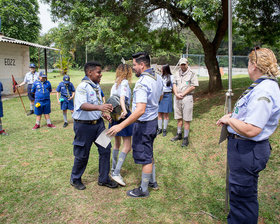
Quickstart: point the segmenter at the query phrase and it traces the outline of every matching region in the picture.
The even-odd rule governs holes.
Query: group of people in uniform
[[[63,81],[57,88],[57,92],[61,92],[61,98],[57,97],[64,115],[67,109],[71,110],[74,123],[74,131],[75,135],[73,145],[74,162],[69,183],[78,190],[83,190],[87,187],[82,183],[82,176],[86,169],[92,144],[96,144],[99,155],[99,170],[98,185],[113,188],[126,185],[120,173],[123,164],[128,153],[133,149],[133,157],[135,164],[142,164],[141,185],[127,192],[127,196],[140,198],[149,196],[149,188],[158,189],[156,178],[153,144],[157,135],[162,133],[166,136],[169,117],[168,115],[172,110],[172,91],[174,95],[174,116],[177,121],[177,135],[170,140],[175,141],[183,139],[182,146],[188,146],[188,138],[193,109],[193,93],[198,84],[197,76],[190,69],[186,58],[179,59],[180,69],[179,74],[172,76],[169,65],[162,66],[162,77],[151,67],[149,55],[143,51],[132,55],[133,61],[133,69],[138,79],[133,90],[133,97],[129,86],[132,75],[132,69],[129,65],[123,64],[119,65],[116,71],[116,78],[110,96],[118,98],[121,111],[120,115],[112,119],[113,105],[102,101],[102,91],[99,84],[102,76],[101,64],[92,61],[85,64],[84,68],[85,76],[77,87],[76,91],[68,76],[64,76]],[[271,148],[268,137],[276,130],[280,117],[280,92],[277,77],[279,73],[276,57],[272,51],[266,48],[259,48],[255,47],[249,54],[248,70],[249,76],[253,83],[238,99],[232,112],[220,118],[217,122],[218,126],[227,125],[228,137],[228,156],[230,175],[229,174],[230,211],[228,215],[228,222],[233,224],[246,223],[256,224],[258,220],[258,206],[257,189],[259,172],[265,168],[270,156]],[[49,95],[51,91],[51,84],[47,81],[45,73],[36,74],[33,63],[30,67],[31,71],[25,77],[24,82],[19,85],[28,84],[29,95],[35,92],[35,98],[30,98],[30,114],[34,112],[38,116],[50,113]],[[115,137],[111,171],[110,169],[111,143],[104,147],[95,142],[98,137],[105,129],[103,118],[110,122],[109,129],[106,134]],[[3,133],[1,124],[2,110],[2,104],[0,104],[0,133]],[[70,102],[70,107],[65,106],[63,102],[72,101],[75,94],[74,105]],[[67,126],[67,117],[64,116],[64,126]],[[124,147],[119,154],[122,139]],[[132,111],[130,111],[130,103],[132,97]],[[37,103],[41,105],[41,109],[36,108]],[[182,128],[184,124],[184,134],[182,137]],[[0,94],[3,88],[0,82]],[[40,127],[36,118],[36,125]]]
[[[47,80],[47,76],[42,70],[39,74],[36,70],[36,65],[32,63],[29,67],[30,71],[25,75],[23,82],[16,86],[17,89],[22,86],[27,84],[27,88],[28,96],[30,103],[30,110],[27,114],[28,116],[32,114],[36,114],[36,121],[35,125],[31,130],[36,130],[41,127],[40,123],[42,114],[44,114],[47,123],[47,127],[52,128],[56,128],[56,126],[52,123],[50,119],[51,107],[50,95],[52,91],[51,83]],[[73,98],[75,94],[75,90],[74,85],[70,82],[70,78],[68,75],[64,75],[62,83],[61,81],[56,89],[57,93],[57,98],[58,102],[61,106],[61,110],[63,111],[64,124],[63,127],[66,127],[68,125],[67,118],[67,110],[70,110],[72,114],[74,107],[73,104]]]
[[[198,83],[196,75],[189,69],[187,59],[180,59],[180,70],[178,75],[173,78],[169,69],[163,73],[168,75],[160,76],[151,68],[149,55],[143,52],[133,54],[133,69],[138,79],[133,90],[132,105],[132,113],[127,106],[132,93],[129,88],[129,82],[132,72],[128,65],[120,65],[117,70],[115,83],[111,91],[111,95],[117,95],[120,99],[122,112],[118,120],[111,123],[106,135],[115,136],[115,143],[113,151],[112,167],[110,176],[110,157],[111,143],[105,148],[95,143],[99,153],[99,174],[98,185],[115,188],[119,185],[124,186],[126,185],[120,174],[120,170],[128,152],[133,149],[134,163],[142,165],[142,176],[140,186],[128,191],[127,196],[140,198],[149,196],[149,188],[158,189],[155,172],[155,162],[153,150],[153,145],[156,135],[162,133],[166,136],[167,121],[162,130],[162,121],[169,118],[165,115],[170,113],[170,95],[174,92],[174,115],[177,120],[177,135],[171,140],[175,141],[183,139],[182,146],[188,145],[188,138],[193,106],[193,92]],[[235,106],[233,112],[224,116],[217,121],[217,126],[226,125],[228,132],[228,157],[230,172],[229,180],[230,186],[230,211],[228,215],[228,223],[249,223],[256,224],[258,219],[257,185],[259,172],[264,169],[269,158],[271,149],[268,138],[275,130],[278,124],[280,116],[280,92],[276,77],[279,73],[275,55],[271,50],[264,48],[255,48],[249,55],[248,72],[253,84],[240,97]],[[77,88],[75,100],[75,107],[73,115],[75,136],[74,141],[74,163],[70,180],[71,185],[80,190],[86,189],[81,178],[87,166],[91,145],[105,128],[102,117],[111,122],[110,114],[114,109],[111,104],[103,104],[101,98],[101,90],[99,84],[102,76],[101,65],[95,62],[90,62],[85,65],[85,76]],[[122,150],[119,154],[121,138],[125,143]],[[181,134],[184,123],[184,138]],[[166,102],[164,106],[160,106],[161,102]]]

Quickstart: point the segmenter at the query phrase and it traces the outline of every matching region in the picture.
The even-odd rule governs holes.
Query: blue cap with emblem
[[[63,80],[63,81],[65,84],[69,84],[70,83],[70,79],[69,75],[64,75]]]
[[[41,71],[39,74],[40,77],[44,77],[47,78],[47,74],[46,76],[45,72]]]
[[[31,63],[29,67],[30,68],[36,68],[36,65],[32,63]]]

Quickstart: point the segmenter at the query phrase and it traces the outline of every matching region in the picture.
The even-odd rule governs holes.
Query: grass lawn
[[[47,129],[44,118],[41,123],[43,127],[36,131],[31,130],[35,123],[35,116],[26,116],[21,105],[19,98],[11,98],[3,102],[4,111],[3,126],[10,135],[0,137],[0,223],[168,223],[226,223],[226,214],[224,210],[226,143],[218,144],[220,129],[215,124],[217,119],[223,115],[227,80],[223,80],[225,90],[214,94],[204,94],[208,84],[207,80],[201,80],[195,95],[194,118],[191,124],[190,141],[188,148],[180,148],[181,142],[175,143],[169,141],[176,132],[176,122],[171,114],[167,137],[158,136],[155,141],[154,148],[158,182],[160,191],[150,191],[150,197],[145,199],[135,199],[126,197],[126,191],[138,186],[141,178],[141,167],[135,164],[130,153],[127,157],[121,173],[128,186],[115,189],[97,186],[98,170],[98,155],[96,147],[92,147],[90,158],[83,180],[87,187],[86,191],[77,191],[69,184],[69,180],[74,158],[72,143],[74,135],[72,120],[67,128],[62,128],[63,118],[54,93],[51,97],[52,103],[51,118],[57,129]],[[259,183],[260,223],[280,223],[280,146],[279,142],[280,132],[278,128],[271,138],[272,152],[267,168],[260,175]],[[251,82],[248,78],[237,77],[233,81],[233,103]],[[102,77],[101,86],[108,99],[109,94],[115,74],[105,72]],[[70,71],[71,81],[77,86],[83,75],[83,71]],[[63,78],[56,73],[49,73],[49,79],[54,89]],[[23,96],[23,101],[28,109],[28,98]],[[71,120],[69,112],[67,119]]]

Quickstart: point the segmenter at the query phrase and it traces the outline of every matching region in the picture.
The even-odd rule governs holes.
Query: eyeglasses
[[[257,50],[261,49],[260,48],[259,46],[255,46],[254,49],[255,54],[256,58],[256,65],[257,63]]]

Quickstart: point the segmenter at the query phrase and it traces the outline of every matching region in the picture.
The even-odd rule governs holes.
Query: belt
[[[144,121],[136,120],[136,123],[139,123],[143,124],[148,122],[157,120],[159,118],[156,117],[155,119],[147,121]]]
[[[246,140],[250,140],[251,139],[247,139],[235,134],[229,133],[228,136],[234,139]]]
[[[96,120],[78,120],[74,119],[75,122],[85,124],[90,124],[94,125],[97,124],[100,119]]]
[[[173,92],[164,92],[164,96],[165,94],[169,94]]]

